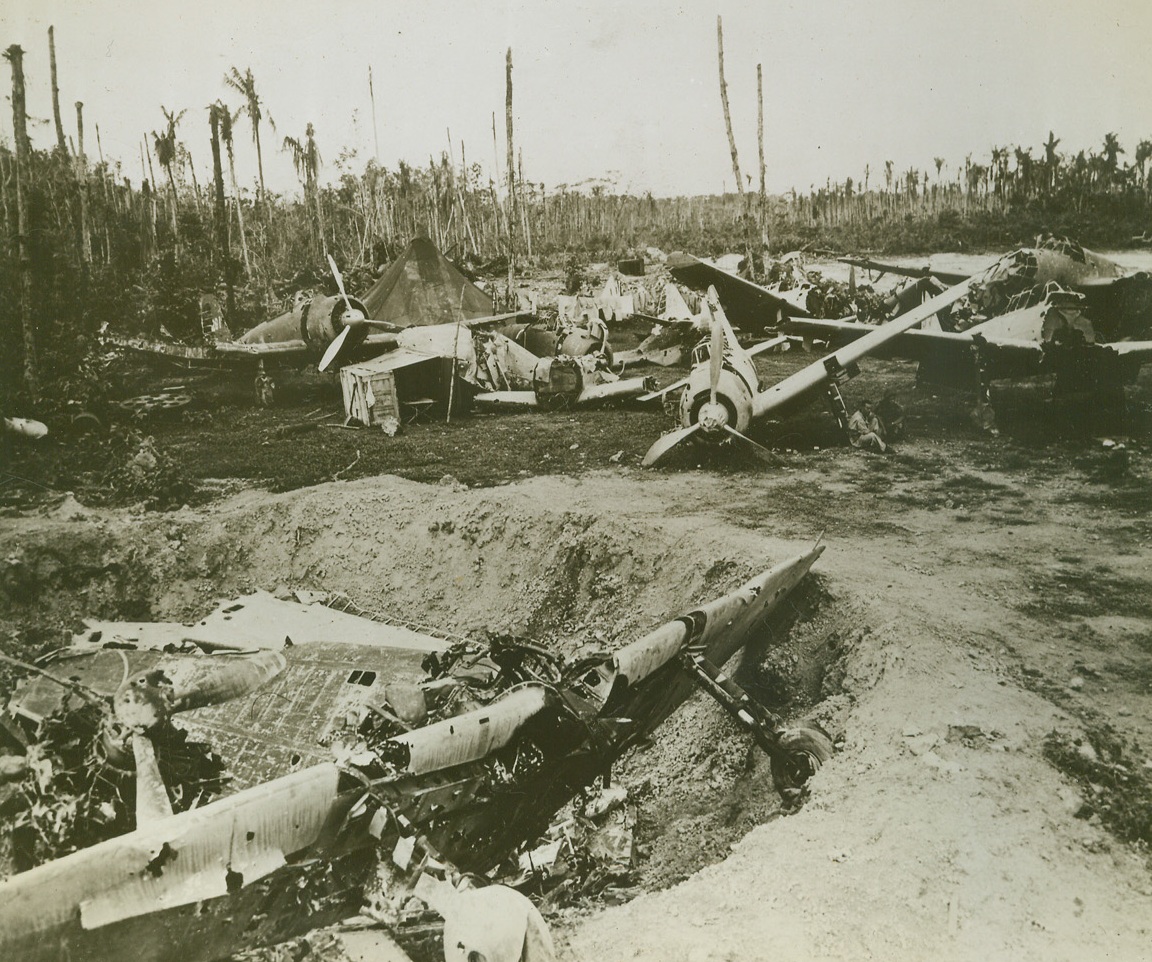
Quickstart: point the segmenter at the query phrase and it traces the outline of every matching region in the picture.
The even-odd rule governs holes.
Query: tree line
[[[510,121],[504,170],[486,169],[448,136],[444,149],[425,164],[359,162],[348,150],[325,163],[320,131],[310,122],[298,137],[278,132],[251,70],[234,67],[221,79],[221,97],[200,109],[158,107],[157,128],[140,141],[140,177],[129,175],[122,159],[105,158],[95,123],[96,157],[85,139],[83,103],[76,103],[75,140],[65,135],[50,30],[55,145],[35,150],[28,137],[21,49],[13,45],[4,53],[12,72],[13,144],[0,144],[0,290],[9,309],[0,318],[0,404],[54,404],[99,387],[89,358],[104,324],[120,332],[194,339],[200,335],[199,294],[216,292],[234,332],[283,309],[295,291],[305,288],[334,290],[325,257],[336,259],[352,291],[366,288],[378,270],[415,235],[427,235],[450,257],[477,270],[500,273],[509,263],[557,266],[574,259],[609,259],[652,246],[710,254],[742,249],[753,232],[775,252],[804,247],[897,252],[1019,243],[1043,229],[1074,234],[1088,245],[1116,246],[1147,229],[1152,205],[1152,141],[1142,139],[1129,154],[1113,133],[1105,134],[1100,149],[1062,154],[1054,132],[1040,148],[1000,147],[953,170],[939,157],[934,169],[897,172],[892,162],[863,176],[770,198],[754,214],[744,195],[661,198],[619,193],[610,179],[550,187],[526,176],[523,155],[513,149]],[[263,176],[271,134],[292,160],[301,188],[299,196],[268,191]],[[235,162],[239,150],[253,151],[258,175],[252,186],[237,182]],[[208,147],[213,162],[210,182],[200,183],[191,157]],[[508,112],[511,116],[511,57],[508,53]]]

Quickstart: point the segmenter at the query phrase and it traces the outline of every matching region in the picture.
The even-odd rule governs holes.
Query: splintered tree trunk
[[[195,165],[192,157],[190,151],[187,151],[188,170],[192,181],[194,196],[198,215],[203,216],[201,197],[195,170]]]
[[[528,218],[528,207],[521,199],[520,207],[522,222],[522,228],[525,240],[527,258],[530,262],[533,255],[532,236],[530,224]],[[518,153],[519,183],[521,189],[523,189],[524,179],[522,149]]]
[[[510,46],[506,54],[506,127],[507,149],[506,163],[508,182],[507,218],[508,236],[508,292],[510,297],[514,279],[516,206],[515,185],[515,163],[513,125],[513,92],[512,69],[512,51]]]
[[[378,167],[380,163],[380,154],[377,121],[377,112],[374,94],[372,68],[369,64],[368,71],[368,83],[373,124],[374,146],[374,157]]]
[[[48,26],[48,36],[50,60],[50,73],[52,104],[58,151],[63,156],[67,155],[67,145],[63,128],[60,108],[59,93],[57,78],[57,69],[56,52],[54,40],[54,26]]]
[[[719,81],[723,112],[736,186],[742,199],[744,195],[744,188],[738,158],[737,149],[732,128],[724,69],[722,17],[717,16],[717,30]]]
[[[737,150],[732,127],[724,68],[722,17],[717,16],[717,27],[718,59],[720,89],[723,112],[736,184],[742,203],[746,243],[746,249],[749,271],[754,273],[755,269],[752,260],[750,194],[746,193],[738,160]]]
[[[20,307],[24,356],[24,382],[29,399],[34,403],[38,401],[39,389],[35,328],[32,313],[32,283],[30,257],[28,247],[28,219],[26,194],[29,188],[30,144],[28,138],[24,80],[22,64],[23,49],[15,44],[7,48],[6,55],[12,70],[12,100],[16,155],[17,238],[21,299]]]
[[[234,155],[231,144],[228,144],[228,156],[230,179],[235,199],[241,246],[246,276],[251,276],[251,270],[247,246],[243,211],[235,172]]]
[[[219,117],[217,109],[214,105],[210,110],[211,146],[213,164],[214,192],[215,230],[226,294],[225,323],[231,324],[234,312],[234,295],[232,279],[231,258],[228,246],[228,232],[219,131]]]
[[[92,251],[88,225],[88,207],[86,157],[84,146],[83,103],[79,101],[75,103],[77,119],[77,137],[78,151],[76,159],[76,173],[80,210],[80,234],[81,256],[83,263],[90,264],[92,260]]]
[[[757,63],[758,124],[759,189],[759,225],[762,241],[767,244],[766,225],[766,213],[767,209],[766,194],[766,168],[764,152],[764,121],[763,98],[762,65]]]

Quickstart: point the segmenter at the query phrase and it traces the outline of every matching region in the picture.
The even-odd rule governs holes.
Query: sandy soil
[[[1083,457],[1005,457],[1002,441],[912,441],[893,459],[840,448],[783,470],[659,473],[622,468],[575,477],[543,476],[484,490],[379,477],[276,494],[249,490],[210,506],[166,514],[86,509],[70,500],[35,514],[0,518],[0,620],[11,630],[93,616],[191,618],[225,595],[283,584],[344,591],[363,606],[455,631],[498,629],[532,634],[565,649],[625,641],[658,620],[823,536],[829,545],[799,622],[787,638],[772,639],[746,670],[792,699],[780,709],[815,715],[843,740],[841,749],[816,777],[810,801],[796,814],[781,816],[764,763],[720,710],[698,695],[664,726],[651,746],[625,760],[619,774],[641,804],[641,896],[622,906],[561,911],[552,918],[562,958],[575,960],[882,959],[1143,959],[1152,952],[1152,878],[1144,849],[1107,829],[1111,797],[1099,773],[1147,774],[1152,727],[1148,482],[1138,462],[1122,480],[1104,481]],[[1048,761],[1043,746],[1055,730],[1094,778],[1075,779]]]

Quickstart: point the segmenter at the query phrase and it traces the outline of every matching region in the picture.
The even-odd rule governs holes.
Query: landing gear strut
[[[833,746],[828,735],[814,725],[785,730],[781,719],[755,700],[740,686],[706,658],[701,648],[690,646],[680,656],[681,663],[698,685],[715,699],[738,723],[752,734],[757,743],[770,757],[774,785],[787,804],[796,805],[803,799],[808,780],[832,754]]]

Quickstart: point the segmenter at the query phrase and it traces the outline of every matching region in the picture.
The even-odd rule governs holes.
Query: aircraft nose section
[[[729,420],[728,408],[720,402],[706,401],[701,407],[698,414],[698,422],[702,430],[709,432],[718,432],[723,431]]]

